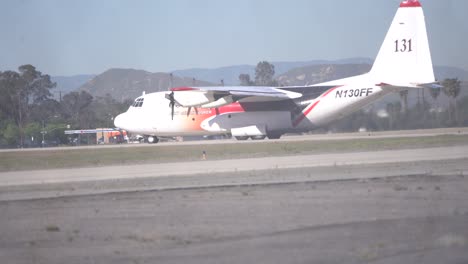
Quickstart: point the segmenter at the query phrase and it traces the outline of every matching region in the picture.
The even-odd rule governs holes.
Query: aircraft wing
[[[279,88],[271,87],[241,86],[222,86],[220,87],[183,87],[171,89],[172,93],[167,96],[173,98],[176,103],[184,107],[203,107],[205,108],[218,107],[235,102],[251,102],[274,101],[298,98],[303,95],[300,93],[283,90]]]

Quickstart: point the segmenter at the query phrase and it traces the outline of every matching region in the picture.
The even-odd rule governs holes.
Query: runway
[[[280,139],[251,141],[253,140],[241,141],[233,139],[199,140],[176,142],[178,141],[160,142],[156,144],[138,143],[122,144],[78,146],[51,147],[47,148],[4,149],[0,149],[0,153],[5,152],[44,151],[48,151],[72,149],[89,149],[114,148],[151,147],[156,145],[161,146],[168,146],[177,145],[181,146],[190,145],[205,145],[228,144],[243,144],[269,142],[282,142],[305,141],[343,140],[361,139],[368,138],[383,138],[412,137],[425,137],[445,135],[468,135],[468,127],[458,127],[456,128],[447,128],[425,129],[411,130],[389,131],[383,131],[377,132],[373,131],[359,132],[337,133],[317,134],[298,135],[292,134],[290,135],[286,134]]]
[[[270,171],[299,168],[338,167],[346,165],[361,165],[403,163],[423,161],[434,161],[464,159],[468,160],[468,145],[463,146],[379,151],[367,152],[357,152],[309,155],[240,159],[220,160],[202,160],[198,161],[154,164],[148,164],[86,168],[6,172],[0,173],[0,189],[11,186],[43,185],[61,183],[71,183],[142,179],[149,178],[154,178],[158,180],[157,189],[225,186],[229,185],[271,183],[284,183],[302,181],[307,180],[303,177],[273,177],[269,176],[263,177],[258,176],[245,178],[229,177],[222,177],[223,174],[230,173],[251,172],[268,170]],[[343,174],[331,178],[327,175],[313,176],[312,180],[341,180],[350,179],[349,175]],[[468,167],[451,169],[445,173],[468,175]],[[11,199],[9,191],[0,193],[0,199]],[[438,168],[432,168],[427,170],[419,171],[419,174],[431,174]],[[22,194],[26,197],[34,198],[35,189]],[[380,177],[398,175],[395,170],[391,170]],[[102,188],[99,193],[117,191],[112,188]],[[362,175],[358,178],[375,177],[377,175]],[[406,172],[397,170],[399,174]],[[76,194],[80,190],[74,190]],[[14,196],[14,200],[20,197]]]
[[[468,263],[468,145],[449,147],[336,153],[244,159],[200,161],[91,168],[9,172],[0,173],[0,258],[7,263],[364,263]]]

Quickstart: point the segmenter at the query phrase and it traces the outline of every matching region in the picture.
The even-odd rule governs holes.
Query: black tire
[[[268,138],[271,139],[281,139],[279,138],[283,135],[280,134],[277,134],[273,133],[274,134],[268,134]]]
[[[148,136],[147,138],[147,142],[150,144],[154,144],[159,142],[159,139],[157,137],[153,136]]]
[[[246,136],[235,136],[236,139],[242,141],[246,140],[250,137]]]
[[[254,140],[262,140],[266,138],[266,136],[264,135],[260,136],[251,136],[251,139]]]

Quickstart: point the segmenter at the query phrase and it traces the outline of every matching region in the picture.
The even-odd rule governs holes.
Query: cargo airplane
[[[150,143],[158,142],[158,137],[194,135],[216,135],[229,134],[239,140],[268,138],[277,139],[283,134],[291,132],[303,132],[315,129],[347,115],[388,94],[410,89],[419,89],[427,87],[440,87],[435,82],[423,11],[419,0],[406,0],[401,2],[370,72],[356,76],[308,86],[278,87],[227,86],[213,87],[183,87],[173,88],[169,91],[144,94],[136,99],[128,111],[117,116],[114,121],[115,126],[133,133],[145,135]]]

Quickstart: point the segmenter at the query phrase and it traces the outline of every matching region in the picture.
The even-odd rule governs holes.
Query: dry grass
[[[373,138],[346,140],[306,141],[267,141],[238,144],[227,143],[223,144],[195,145],[156,145],[148,147],[94,148],[83,149],[79,148],[73,148],[43,151],[39,150],[35,151],[0,152],[0,171],[10,171],[43,169],[89,167],[112,165],[174,162],[200,160],[204,149],[209,160],[262,157],[267,156],[281,156],[307,154],[382,150],[464,145],[468,144],[468,135],[446,135],[444,136],[410,137],[377,139]]]

